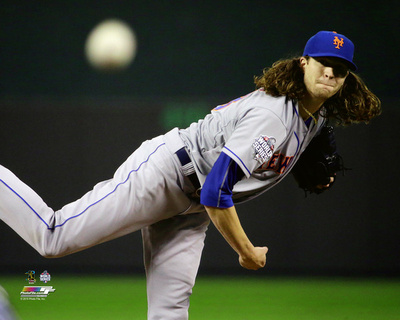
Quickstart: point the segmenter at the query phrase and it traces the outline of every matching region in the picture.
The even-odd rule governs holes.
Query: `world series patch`
[[[256,139],[255,140],[252,146],[253,146],[254,150],[254,159],[258,161],[261,165],[262,164],[268,161],[272,157],[274,149],[274,144],[276,141],[276,139],[272,137],[268,137],[264,135],[262,135]]]

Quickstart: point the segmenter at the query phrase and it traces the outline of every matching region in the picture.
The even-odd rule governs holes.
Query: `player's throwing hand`
[[[241,266],[247,269],[253,270],[257,270],[264,267],[266,264],[266,255],[268,251],[268,247],[255,247],[253,256],[249,256],[245,257],[241,255],[239,257],[239,262]]]

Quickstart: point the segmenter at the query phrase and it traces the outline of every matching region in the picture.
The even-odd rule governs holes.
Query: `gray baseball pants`
[[[78,200],[67,205],[55,212],[29,187],[20,180],[9,170],[0,165],[0,218],[14,230],[27,242],[44,257],[61,257],[138,230],[142,230],[144,253],[144,259],[147,277],[148,319],[188,319],[189,297],[190,297],[198,269],[209,219],[202,206],[186,196],[194,191],[194,187],[182,172],[180,163],[174,152],[183,145],[178,139],[174,144],[163,136],[159,136],[142,144],[118,169],[112,179],[100,183]]]

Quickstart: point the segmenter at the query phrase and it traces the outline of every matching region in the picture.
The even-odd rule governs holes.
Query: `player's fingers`
[[[264,251],[264,258],[263,262],[262,267],[265,267],[266,263],[266,255],[269,249],[267,248],[269,247],[263,247]]]
[[[335,178],[336,177],[330,177],[330,180],[328,184],[322,185],[317,185],[317,188],[320,189],[325,189],[329,188],[332,183],[334,182]]]
[[[260,247],[260,255],[257,266],[257,269],[262,268],[266,265],[266,255],[268,251],[268,247]]]

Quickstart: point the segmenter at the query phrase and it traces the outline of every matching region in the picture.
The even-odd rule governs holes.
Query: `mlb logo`
[[[44,282],[45,283],[46,283],[51,280],[51,276],[50,275],[47,271],[46,269],[44,272],[40,274],[40,281]]]

